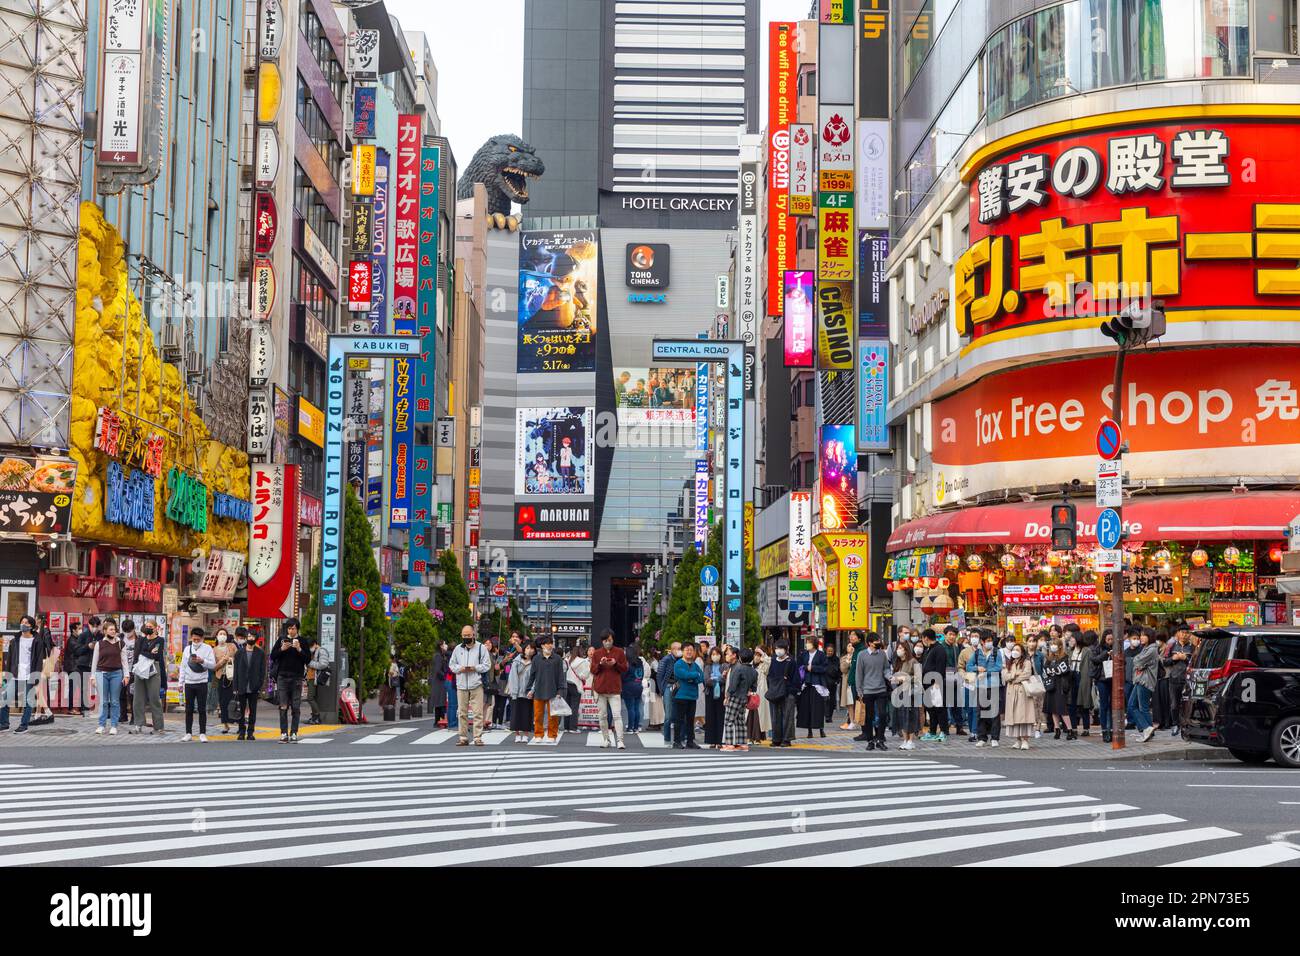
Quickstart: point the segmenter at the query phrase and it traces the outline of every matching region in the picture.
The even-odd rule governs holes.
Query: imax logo
[[[629,293],[627,301],[630,303],[667,303],[667,297],[666,293]]]

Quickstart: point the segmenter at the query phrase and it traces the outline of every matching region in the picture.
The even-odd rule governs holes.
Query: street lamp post
[[[1101,326],[1102,333],[1116,342],[1117,347],[1111,407],[1111,417],[1117,427],[1122,428],[1122,390],[1126,355],[1130,349],[1147,343],[1164,335],[1166,320],[1162,302],[1156,301],[1146,308],[1135,302],[1122,310],[1114,317],[1103,322]],[[1110,573],[1112,627],[1114,632],[1112,651],[1111,704],[1112,749],[1125,749],[1126,702],[1124,694],[1125,656],[1124,643],[1124,574],[1122,560],[1119,569]],[[1122,495],[1115,510],[1122,528]],[[1121,454],[1128,452],[1127,442],[1120,447]]]

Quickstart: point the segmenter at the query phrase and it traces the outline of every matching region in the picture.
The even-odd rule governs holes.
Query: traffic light
[[[1103,322],[1101,328],[1102,334],[1114,340],[1123,349],[1143,344],[1163,336],[1166,330],[1166,316],[1161,302],[1153,303],[1150,308],[1145,308],[1137,301],[1127,306],[1114,317]]]
[[[1051,536],[1051,548],[1055,551],[1073,550],[1077,545],[1076,506],[1068,502],[1064,502],[1053,506],[1051,516],[1052,531]]]

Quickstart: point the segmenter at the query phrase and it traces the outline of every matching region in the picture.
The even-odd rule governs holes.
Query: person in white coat
[[[182,741],[192,741],[194,716],[197,710],[199,721],[199,741],[206,742],[207,701],[210,676],[216,667],[216,657],[212,647],[205,643],[205,630],[201,627],[193,627],[189,633],[190,641],[182,652],[179,669],[182,682],[185,702],[185,732]]]

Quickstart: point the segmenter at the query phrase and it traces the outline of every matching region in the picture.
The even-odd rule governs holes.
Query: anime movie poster
[[[528,408],[517,409],[515,494],[522,496],[581,495],[591,494],[593,458],[588,453],[588,442],[593,426],[593,414],[591,408],[576,407]]]
[[[599,288],[597,234],[593,229],[544,232],[522,232],[520,240],[517,372],[587,372],[595,369],[595,339]]]

